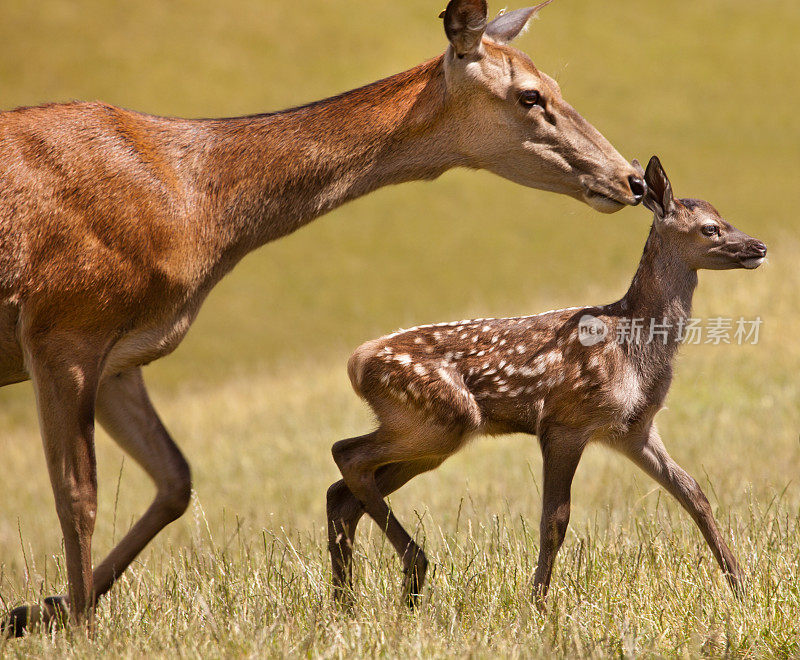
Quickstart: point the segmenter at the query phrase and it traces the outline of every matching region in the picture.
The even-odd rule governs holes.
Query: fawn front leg
[[[543,459],[543,498],[540,528],[540,550],[534,580],[534,589],[533,598],[538,608],[543,611],[556,555],[564,540],[570,516],[571,484],[587,440],[579,434],[551,432],[542,435],[541,440]]]
[[[670,457],[654,424],[640,437],[633,438],[633,442],[623,448],[624,452],[638,465],[677,499],[692,517],[709,545],[731,588],[737,596],[741,596],[744,582],[744,576],[735,558],[720,534],[713,516],[709,502],[697,482]]]

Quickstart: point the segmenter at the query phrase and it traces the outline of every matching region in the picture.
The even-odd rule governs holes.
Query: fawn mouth
[[[762,256],[763,257],[757,257],[747,258],[740,261],[741,265],[746,269],[754,269],[759,267],[767,258]]]

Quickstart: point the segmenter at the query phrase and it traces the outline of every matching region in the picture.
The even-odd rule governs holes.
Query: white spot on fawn
[[[449,385],[453,387],[457,387],[457,386],[450,373],[447,369],[443,368],[438,368],[437,373],[442,379],[444,381]]]

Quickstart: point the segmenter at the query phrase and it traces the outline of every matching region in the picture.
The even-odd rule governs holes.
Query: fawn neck
[[[690,316],[693,296],[698,280],[696,271],[688,267],[678,252],[675,246],[671,244],[652,226],[638,269],[627,292],[620,302],[620,308],[624,317],[632,319],[642,319],[648,332],[652,318],[656,324],[665,324],[669,330],[667,346],[675,348],[680,325]],[[657,341],[654,345],[663,346],[663,341]]]
[[[238,256],[290,232],[346,202],[386,185],[435,177],[459,163],[444,116],[446,97],[442,57],[400,74],[320,102],[274,114],[210,121],[211,144],[206,149],[200,179],[211,211],[229,242],[224,248]]]

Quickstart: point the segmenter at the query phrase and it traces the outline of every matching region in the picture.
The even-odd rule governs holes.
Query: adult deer
[[[155,413],[143,383],[140,367],[171,352],[184,336],[210,289],[249,251],[288,234],[331,209],[385,185],[436,177],[451,167],[484,168],[526,186],[571,195],[606,213],[640,202],[645,188],[640,176],[597,131],[563,100],[558,85],[509,44],[541,6],[507,13],[488,23],[485,0],[451,0],[442,16],[449,45],[445,54],[410,70],[337,97],[277,113],[227,119],[193,120],[153,117],[94,102],[24,108],[0,114],[0,385],[31,379],[35,389],[47,462],[65,546],[70,594],[13,611],[6,629],[18,634],[31,622],[51,619],[68,611],[76,622],[92,612],[93,605],[152,538],[186,510],[191,487],[189,466]],[[153,479],[158,491],[150,508],[93,572],[91,542],[96,512],[96,479],[93,437],[95,417]]]
[[[656,156],[647,165],[645,205],[654,212],[654,221],[640,263],[629,290],[620,301],[605,306],[571,308],[529,317],[473,320],[417,327],[367,342],[356,350],[347,366],[354,389],[375,410],[380,426],[373,433],[335,443],[332,454],[344,478],[330,486],[327,499],[330,548],[336,597],[350,599],[352,545],[358,521],[365,511],[373,518],[400,555],[406,577],[405,588],[412,606],[420,593],[428,564],[424,554],[390,511],[383,498],[420,473],[434,469],[477,434],[529,433],[538,436],[543,456],[543,498],[539,557],[534,579],[534,595],[540,606],[544,603],[556,554],[563,541],[569,520],[571,483],[583,450],[590,441],[600,441],[625,454],[680,501],[701,530],[732,588],[738,592],[743,580],[741,570],[717,528],[708,501],[695,480],[670,458],[653,421],[663,403],[672,380],[672,363],[690,310],[699,269],[757,268],[766,256],[766,246],[733,227],[706,201],[673,198],[671,186]],[[657,334],[625,337],[622,324],[637,320],[646,327],[657,327]]]

